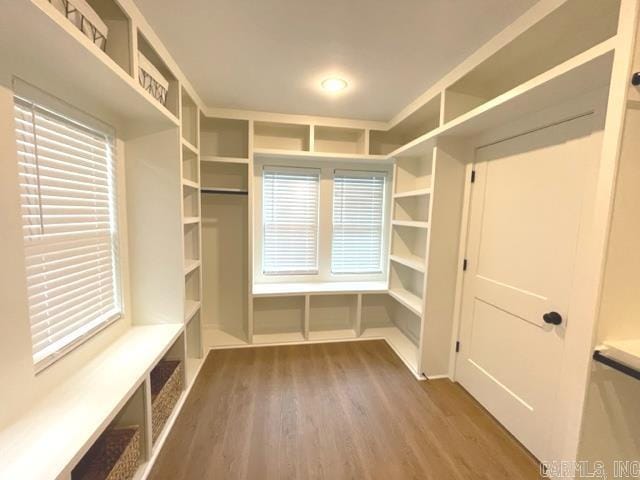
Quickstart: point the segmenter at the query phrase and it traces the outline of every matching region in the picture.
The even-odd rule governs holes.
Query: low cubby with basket
[[[128,427],[108,428],[94,444],[73,471],[72,480],[128,480],[134,478],[140,464],[141,452],[141,434],[139,425],[135,425]]]
[[[151,380],[152,438],[153,442],[155,443],[163,429],[181,395],[184,384],[183,363],[179,360],[171,360],[167,359],[159,362],[157,366],[153,369],[150,376]]]

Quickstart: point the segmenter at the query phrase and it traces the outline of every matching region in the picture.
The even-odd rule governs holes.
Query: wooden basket
[[[72,473],[72,480],[129,480],[133,478],[139,466],[140,452],[140,431],[138,426],[118,428],[110,428],[103,433],[76,466]]]
[[[155,442],[171,413],[181,394],[183,387],[183,379],[181,362],[177,360],[167,360],[159,362],[157,366],[151,371],[151,389],[152,411],[152,440]]]

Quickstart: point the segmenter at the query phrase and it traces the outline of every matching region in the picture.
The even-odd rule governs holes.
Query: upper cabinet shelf
[[[106,53],[75,27],[64,15],[45,0],[6,1],[0,16],[0,43],[6,47],[0,50],[0,61],[6,70],[80,109],[88,112],[115,127],[119,136],[124,139],[178,125],[178,117],[150,98],[133,75],[133,59],[131,50],[112,51],[118,43],[122,49],[130,42],[131,24],[113,2],[88,2],[99,5],[108,5],[104,19],[109,28],[109,39]]]
[[[246,163],[239,161],[248,159],[249,151],[249,120],[244,120],[228,119],[208,117],[202,115],[200,118],[200,148],[201,158],[205,161],[219,159],[224,162],[226,158],[234,163]],[[237,158],[238,162],[232,160]]]
[[[444,123],[448,122],[501,95],[608,39],[616,35],[619,4],[619,0],[569,0],[479,64],[446,89],[444,105]]]

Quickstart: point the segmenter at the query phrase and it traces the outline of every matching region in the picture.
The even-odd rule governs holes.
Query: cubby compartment
[[[401,197],[393,199],[395,203],[394,208],[394,220],[410,221],[429,222],[429,204],[428,197],[410,196],[412,197]]]
[[[199,185],[199,165],[198,158],[197,154],[184,144],[182,147],[182,170],[183,180],[190,183],[194,185]]]
[[[370,133],[369,153],[375,155],[387,155],[409,142],[437,128],[440,124],[441,95],[437,95],[423,105],[387,131],[373,130]]]
[[[201,162],[201,187],[203,192],[216,190],[224,192],[225,191],[243,193],[248,191],[248,166],[245,164],[241,164],[221,162],[215,162]]]
[[[358,296],[351,294],[345,294],[343,295],[311,295],[309,304],[310,308],[309,315],[309,339],[315,340],[356,337],[356,331]]]
[[[427,156],[411,157],[402,157],[397,159],[395,180],[396,186],[395,191],[397,196],[404,193],[422,191],[430,189],[432,185],[432,155]]]
[[[233,195],[225,193],[202,193],[203,285],[202,317],[203,327],[209,331],[214,330],[244,341],[248,340],[248,313],[249,305],[248,288],[249,284],[248,231],[248,197],[244,195]]]
[[[184,226],[184,255],[185,265],[191,261],[200,261],[200,230],[198,224],[188,224]]]
[[[202,160],[215,159],[222,161],[223,159],[236,160],[240,159],[248,163],[249,149],[249,123],[247,120],[225,119],[202,116],[200,118],[200,151]]]
[[[183,87],[181,93],[181,108],[182,106],[181,114],[182,136],[183,139],[196,148],[198,147],[198,123],[199,111],[196,104]]]
[[[200,277],[198,269],[196,269],[185,275],[185,303],[188,305],[199,304],[201,300]]]
[[[309,151],[310,135],[310,126],[308,125],[267,122],[255,122],[254,127],[254,148],[259,149],[269,149],[299,151]]]
[[[394,226],[391,233],[391,260],[402,263],[424,273],[426,260],[426,250],[428,230],[401,226]]]
[[[163,357],[151,371],[149,376],[151,395],[151,427],[152,443],[156,443],[182,394],[185,387],[185,337],[181,334]]]
[[[448,122],[462,115],[581,53],[608,39],[616,34],[620,0],[569,0],[477,66],[445,90],[444,105],[444,121]]]
[[[405,265],[394,262],[390,264],[390,286],[389,293],[398,301],[417,315],[422,315],[423,301],[424,273],[418,271]]]
[[[198,312],[187,322],[185,330],[186,347],[185,362],[185,374],[187,385],[190,385],[194,378],[200,365],[201,365],[203,356],[202,334],[201,325],[201,314]]]
[[[147,449],[146,410],[145,388],[143,384],[138,387],[113,420],[79,462],[72,472],[71,476],[72,480],[92,480],[100,478],[112,478],[133,479],[142,466],[150,457],[151,453]]]
[[[365,154],[365,130],[361,129],[345,128],[322,126],[314,126],[314,151],[316,152],[346,154]]]
[[[139,30],[137,35],[138,47],[138,53],[144,57],[138,57],[139,70],[141,65],[144,69],[147,60],[150,64],[150,69],[156,71],[149,71],[141,76],[140,71],[134,73],[139,82],[142,79],[147,87],[145,90],[152,98],[160,104],[163,104],[158,93],[160,88],[157,84],[162,84],[165,79],[168,86],[164,105],[174,116],[179,117],[179,107],[180,99],[179,82],[160,56],[141,32]],[[164,79],[154,78],[155,82],[150,82],[147,75],[154,77],[157,71]],[[146,88],[143,84],[142,88]]]
[[[183,217],[200,217],[200,205],[199,190],[190,186],[184,185],[183,188]]]
[[[254,329],[253,342],[258,344],[263,343],[303,342],[304,338],[305,296],[283,296],[281,297],[259,297],[253,299],[253,311]]]
[[[131,29],[130,20],[125,12],[115,0],[86,0],[86,3],[93,9],[100,19],[106,26],[108,30],[107,38],[104,44],[106,54],[128,74],[132,75],[132,63],[130,46],[131,44]],[[53,4],[59,3],[63,5],[63,1],[54,1]]]
[[[419,340],[421,324],[421,318],[392,297],[386,294],[367,294],[362,296],[361,314],[362,318],[361,323],[362,333],[361,338],[385,338],[391,347],[410,368],[414,373],[418,373]]]

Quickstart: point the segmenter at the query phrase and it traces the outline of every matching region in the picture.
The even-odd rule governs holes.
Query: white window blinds
[[[318,221],[319,199],[319,171],[304,169],[284,169],[265,167],[263,174],[263,273],[267,275],[314,274],[318,273]]]
[[[332,273],[339,274],[359,274],[378,273],[382,272],[382,253],[384,217],[385,174],[336,170],[334,174],[332,256]]]
[[[112,138],[22,99],[15,97],[15,116],[29,309],[34,363],[38,366],[46,366],[81,341],[121,314],[118,282],[115,195],[115,179]]]

